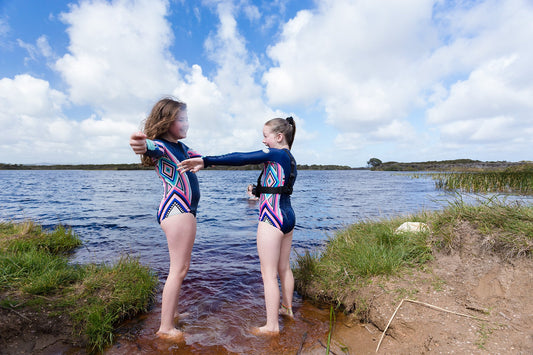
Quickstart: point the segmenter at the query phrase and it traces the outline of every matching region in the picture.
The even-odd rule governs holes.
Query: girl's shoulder
[[[166,146],[169,142],[166,141],[162,139],[157,139],[157,138],[152,140],[156,145],[161,146]]]
[[[294,157],[289,149],[283,148],[282,149],[278,148],[267,148],[267,153],[269,152],[273,155],[283,160],[287,159],[291,160],[295,160]]]
[[[188,149],[188,147],[184,144],[179,141],[175,142],[168,141],[164,139],[154,139],[153,142],[162,147],[164,147],[168,149],[177,149],[175,148],[184,149]]]

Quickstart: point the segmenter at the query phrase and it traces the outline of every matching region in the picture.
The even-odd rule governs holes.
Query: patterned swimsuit
[[[196,174],[189,172],[180,174],[177,168],[178,163],[189,158],[200,157],[202,156],[190,149],[184,144],[180,142],[175,143],[164,140],[147,140],[147,151],[145,155],[149,156],[156,162],[155,169],[163,183],[164,190],[164,194],[158,210],[157,217],[159,223],[166,218],[170,216],[182,213],[191,213],[196,216],[197,207],[200,197],[200,193],[198,181]]]
[[[262,182],[261,186],[276,187],[283,186],[289,183],[289,177],[291,170],[291,154],[289,150],[285,149],[271,149],[246,153],[234,153],[218,156],[209,156],[203,157],[205,167],[212,165],[243,165],[264,163]],[[284,233],[290,232],[295,227],[295,215],[290,202],[290,195],[286,194],[273,194],[263,193],[260,195],[259,210],[259,221],[265,222],[279,229]],[[294,181],[297,175],[296,168],[294,165]]]

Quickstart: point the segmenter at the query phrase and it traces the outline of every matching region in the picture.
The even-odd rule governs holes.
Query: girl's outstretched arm
[[[136,154],[142,154],[146,153],[147,149],[146,139],[147,137],[144,133],[140,132],[137,132],[132,134],[130,138],[130,142],[129,142],[132,149]]]
[[[183,161],[178,164],[178,169],[179,167],[180,172],[185,172],[190,171],[195,173],[204,168],[204,162],[202,158],[198,157],[199,158],[191,158]]]

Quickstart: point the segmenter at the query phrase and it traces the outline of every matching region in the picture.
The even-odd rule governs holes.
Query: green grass
[[[430,174],[435,181],[436,188],[444,190],[458,191],[480,193],[494,192],[505,193],[533,194],[533,171],[505,171],[501,172],[449,173]]]
[[[407,267],[412,267],[422,264],[432,257],[430,244],[428,242],[428,232],[414,233],[394,233],[395,229],[403,222],[409,220],[426,221],[426,216],[420,216],[415,219],[406,217],[399,219],[363,222],[352,225],[346,229],[339,232],[329,240],[325,249],[322,253],[312,253],[308,252],[297,256],[294,271],[297,289],[301,293],[309,295],[310,292],[323,291],[339,303],[342,298],[343,294],[366,282],[370,277],[378,275],[392,275]]]
[[[444,211],[433,214],[432,219],[432,227],[435,238],[434,243],[438,246],[446,248],[453,248],[456,243],[453,230],[454,226],[460,221],[467,221],[474,225],[479,232],[486,236],[484,241],[487,248],[505,258],[511,258],[529,256],[533,255],[533,206],[518,202],[507,203],[494,197],[479,201],[476,205],[467,204],[458,199],[452,203]]]
[[[427,261],[432,259],[433,250],[453,249],[458,243],[453,229],[459,224],[466,221],[475,227],[483,236],[485,248],[506,258],[529,257],[533,256],[533,206],[516,203],[505,203],[494,198],[480,201],[475,205],[468,205],[459,199],[451,203],[444,210],[399,218],[360,222],[352,225],[333,236],[322,250],[308,251],[297,257],[293,267],[298,292],[313,299],[341,304],[346,295],[355,291],[371,281],[372,277],[379,276],[390,277],[423,266]],[[394,230],[406,221],[417,221],[429,224],[431,232],[409,233],[396,234]]]
[[[81,244],[80,238],[70,229],[60,225],[50,232],[31,222],[17,223],[0,223],[0,293],[3,297],[0,307],[15,309],[23,307],[33,307],[36,312],[56,314],[68,314],[74,326],[73,332],[86,340],[89,351],[101,351],[113,341],[113,331],[118,322],[147,310],[153,298],[158,282],[156,275],[133,258],[123,257],[114,265],[79,265],[69,264],[68,253]],[[46,303],[42,300],[54,300]]]

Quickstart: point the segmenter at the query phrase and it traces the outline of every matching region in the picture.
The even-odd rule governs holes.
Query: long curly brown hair
[[[161,139],[168,131],[171,125],[175,120],[176,117],[179,112],[187,110],[187,105],[183,102],[168,97],[160,100],[154,105],[149,116],[148,116],[144,122],[144,127],[143,132],[146,134],[147,138],[152,140],[157,139]],[[143,166],[154,166],[155,162],[149,157],[145,155],[141,155],[141,162]]]

